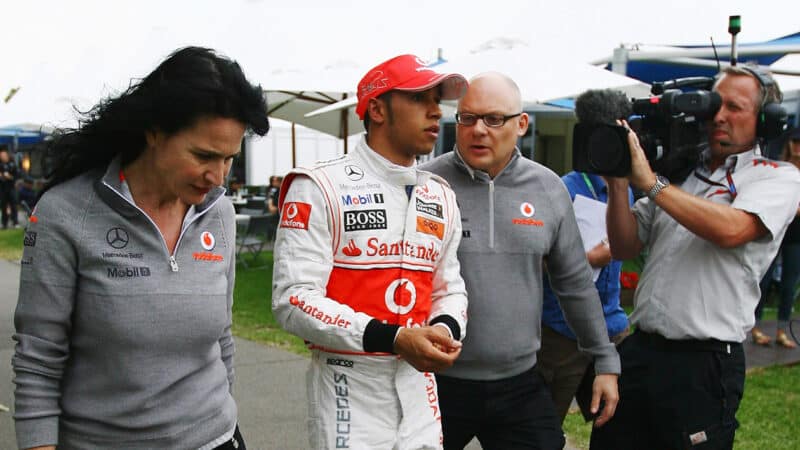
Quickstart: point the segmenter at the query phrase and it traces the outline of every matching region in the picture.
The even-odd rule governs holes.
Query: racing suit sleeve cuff
[[[399,325],[393,325],[385,324],[376,319],[372,319],[366,326],[363,337],[363,343],[364,351],[372,353],[375,352],[394,353],[394,341],[400,327]]]
[[[458,323],[452,316],[448,315],[441,315],[433,319],[428,323],[431,325],[435,325],[439,324],[448,327],[452,338],[456,340],[460,340],[460,327]]]

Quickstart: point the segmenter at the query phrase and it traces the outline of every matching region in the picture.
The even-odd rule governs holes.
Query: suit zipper
[[[179,266],[175,257],[175,253],[177,252],[186,229],[196,220],[215,205],[222,197],[221,195],[210,204],[203,213],[194,216],[189,221],[182,229],[175,246],[175,250],[171,255],[164,238],[154,221],[140,208],[121,193],[105,181],[102,183],[126,202],[138,210],[150,223],[162,241],[163,247],[168,256],[169,264],[172,272],[179,272]]]
[[[489,212],[490,216],[489,227],[489,247],[493,249],[495,245],[495,240],[494,223],[495,219],[494,208],[494,184],[493,180],[489,180]]]

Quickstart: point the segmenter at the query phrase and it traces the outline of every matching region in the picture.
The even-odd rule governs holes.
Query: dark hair
[[[121,154],[123,166],[134,161],[146,147],[146,131],[158,131],[170,135],[192,126],[202,117],[217,117],[234,119],[244,124],[248,130],[263,137],[269,130],[266,101],[260,86],[250,84],[237,62],[217,54],[214,50],[200,47],[187,47],[175,51],[154,70],[143,79],[134,82],[119,96],[106,98],[86,112],[80,112],[79,128],[59,130],[46,150],[55,163],[48,177],[48,183],[44,190],[90,170],[107,166],[114,157]]]

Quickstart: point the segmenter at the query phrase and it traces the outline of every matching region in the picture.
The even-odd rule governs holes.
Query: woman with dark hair
[[[789,225],[782,241],[780,250],[781,272],[779,287],[779,303],[777,317],[777,330],[775,340],[776,344],[784,348],[793,349],[798,346],[789,335],[787,331],[795,297],[797,283],[800,279],[800,204],[793,221]],[[761,345],[767,345],[771,344],[771,338],[762,331],[761,320],[764,305],[767,299],[775,268],[777,263],[774,260],[761,282],[761,298],[755,312],[756,324],[751,331],[754,343]],[[781,160],[790,162],[800,169],[800,128],[796,128],[789,133],[781,155]]]
[[[57,163],[26,229],[18,305],[15,314],[15,424],[19,448],[79,449],[100,448],[129,449],[243,449],[232,392],[234,343],[231,334],[231,313],[235,268],[235,213],[221,186],[247,130],[263,136],[270,129],[261,88],[250,84],[237,63],[206,48],[189,47],[174,52],[151,73],[117,97],[106,99],[84,114],[79,128],[58,134],[49,150]]]

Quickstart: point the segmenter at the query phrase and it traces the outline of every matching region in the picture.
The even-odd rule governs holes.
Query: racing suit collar
[[[391,184],[400,186],[415,185],[422,185],[426,183],[431,175],[429,172],[418,170],[416,166],[407,167],[395,164],[380,155],[369,146],[366,141],[366,134],[351,153],[352,157],[360,163],[364,165],[369,172],[381,179],[386,180]]]

